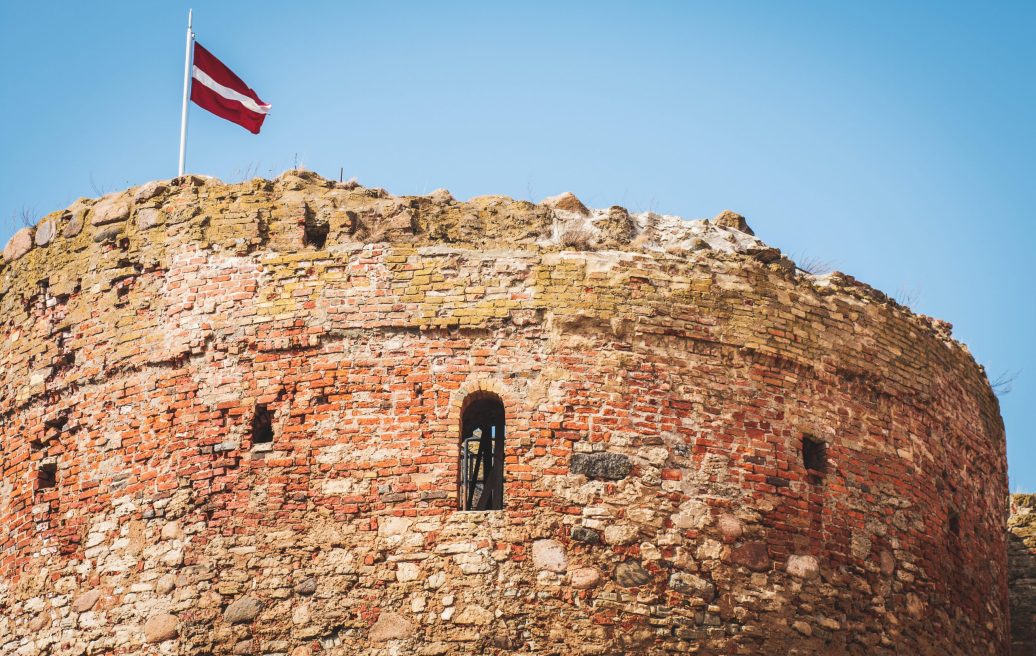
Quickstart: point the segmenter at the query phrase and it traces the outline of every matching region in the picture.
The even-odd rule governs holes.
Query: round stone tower
[[[445,191],[409,198],[291,171],[276,180],[229,184],[198,176],[152,183],[53,213],[13,236],[0,267],[0,654],[586,654],[1008,654],[1004,425],[985,374],[942,322],[918,315],[846,275],[811,275],[754,237],[743,218],[728,211],[709,222],[586,208],[570,193],[535,204],[493,196],[457,202]]]

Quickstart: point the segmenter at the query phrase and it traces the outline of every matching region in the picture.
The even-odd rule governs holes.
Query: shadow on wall
[[[1012,655],[1017,656],[1036,656],[1036,495],[1013,495],[1011,502],[1011,516],[1009,521],[1008,556],[1012,643]]]

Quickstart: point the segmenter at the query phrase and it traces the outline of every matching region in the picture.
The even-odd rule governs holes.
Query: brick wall
[[[589,246],[558,238],[558,223],[582,211],[487,197],[460,204],[443,192],[407,199],[300,173],[233,186],[195,177],[156,183],[56,212],[11,241],[0,268],[0,654],[159,653],[207,654],[486,653],[1007,654],[1006,469],[1003,424],[986,376],[941,322],[916,316],[847,276],[808,277],[734,227],[701,224],[702,238],[656,249],[645,236],[660,219],[609,210]],[[478,392],[499,395],[507,413],[505,510],[486,513],[456,512],[460,410],[465,397]],[[260,404],[273,414],[274,441],[253,445],[249,429]],[[826,472],[803,467],[803,440],[823,442]]]

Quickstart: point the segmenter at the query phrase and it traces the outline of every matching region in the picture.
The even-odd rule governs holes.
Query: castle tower
[[[54,212],[7,244],[0,273],[0,654],[627,654],[1001,654],[1009,653],[1005,524],[1007,491],[1004,427],[986,375],[943,322],[917,315],[848,275],[811,275],[753,236],[743,218],[728,211],[710,222],[587,208],[569,194],[535,204],[496,196],[457,202],[444,191],[409,198],[291,171],[276,180],[231,184],[195,177],[152,183]]]

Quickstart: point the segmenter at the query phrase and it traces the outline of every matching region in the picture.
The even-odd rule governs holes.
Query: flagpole
[[[192,10],[189,9],[186,42],[185,65],[183,92],[183,98],[181,122],[181,129],[179,153],[179,169],[178,176],[183,176],[185,171],[186,136],[187,132],[188,106],[191,75],[191,67],[193,52]]]

